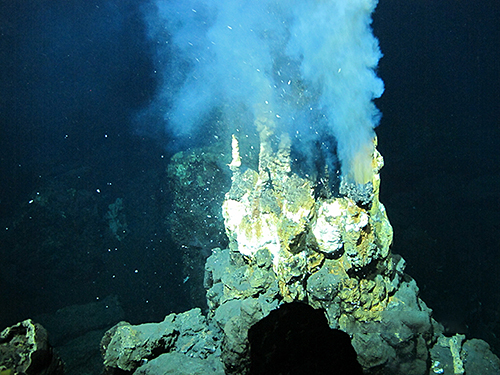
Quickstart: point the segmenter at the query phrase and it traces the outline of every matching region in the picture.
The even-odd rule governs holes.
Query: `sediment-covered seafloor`
[[[162,323],[133,326],[123,322],[108,331],[102,345],[106,373],[163,374],[241,374],[252,373],[252,346],[248,331],[273,311],[290,303],[300,302],[324,312],[330,327],[347,333],[365,374],[495,374],[500,373],[500,362],[483,340],[467,339],[463,335],[445,336],[441,325],[432,318],[432,311],[419,297],[416,282],[404,272],[405,262],[403,258],[391,253],[392,229],[383,205],[379,200],[380,174],[384,162],[374,143],[372,158],[373,178],[367,185],[359,186],[342,183],[338,194],[330,191],[326,182],[321,186],[291,171],[290,142],[287,135],[282,135],[279,145],[273,146],[270,139],[272,132],[265,123],[257,124],[260,135],[260,148],[258,171],[248,167],[243,171],[237,136],[232,138],[232,159],[229,165],[232,175],[232,185],[222,204],[222,214],[229,245],[226,249],[214,248],[206,261],[204,282],[208,307],[206,316],[198,309],[167,316]]]

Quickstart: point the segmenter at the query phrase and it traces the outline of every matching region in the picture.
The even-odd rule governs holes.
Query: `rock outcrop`
[[[0,374],[4,375],[25,374],[50,375],[60,375],[64,374],[64,366],[61,360],[54,352],[48,340],[48,333],[40,324],[34,323],[30,318],[3,330],[0,334]]]
[[[347,333],[365,374],[396,374],[419,375],[434,373],[453,374],[495,374],[500,372],[500,362],[482,340],[467,340],[462,336],[444,337],[442,326],[432,318],[432,312],[419,297],[416,282],[404,272],[405,260],[391,253],[392,231],[384,206],[379,200],[380,175],[383,159],[373,142],[372,163],[373,173],[371,181],[361,186],[342,183],[336,192],[328,180],[323,179],[320,194],[316,182],[292,172],[290,156],[290,140],[283,134],[275,152],[271,143],[272,127],[267,121],[257,119],[256,126],[260,133],[260,150],[258,171],[251,168],[243,170],[237,137],[232,137],[232,185],[222,205],[225,229],[229,242],[229,249],[214,248],[206,262],[204,284],[207,291],[208,311],[206,321],[198,310],[176,315],[169,315],[164,322],[153,325],[131,326],[123,323],[109,331],[103,342],[104,359],[109,373],[116,369],[136,374],[165,374],[164,370],[153,371],[152,364],[171,356],[174,364],[182,354],[186,358],[185,367],[206,364],[205,373],[248,374],[252,369],[249,330],[273,311],[287,303],[300,302],[323,311],[330,327]],[[189,329],[175,322],[185,320],[185,314],[197,316],[197,329]]]

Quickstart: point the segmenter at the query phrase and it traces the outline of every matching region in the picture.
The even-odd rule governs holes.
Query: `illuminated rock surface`
[[[125,322],[121,322],[108,331],[102,340],[101,345],[106,373],[165,374],[169,373],[184,374],[223,374],[222,364],[219,359],[218,355],[212,355],[219,351],[216,341],[218,337],[211,331],[201,311],[199,307],[180,314],[170,314],[160,323],[148,323],[135,326]]]
[[[39,324],[34,323],[32,320],[28,319],[3,330],[0,334],[0,374],[4,375],[25,374],[56,375],[60,375],[64,374],[64,365],[60,358],[54,353],[53,349],[49,344],[47,331]]]
[[[185,314],[198,316],[199,330],[190,330],[189,326],[165,329],[165,322],[148,326],[149,336],[142,326],[117,326],[108,332],[107,344],[103,345],[108,374],[118,368],[139,374],[167,373],[146,369],[163,356],[183,354],[196,359],[185,364],[195,368],[205,362],[205,373],[220,373],[222,364],[226,374],[247,374],[251,368],[248,330],[283,304],[299,301],[324,311],[330,327],[346,332],[349,336],[365,374],[454,374],[464,369],[469,374],[497,374],[500,370],[500,361],[491,352],[487,344],[480,340],[467,340],[463,337],[445,338],[441,325],[431,317],[432,312],[418,296],[418,288],[414,280],[404,273],[405,262],[400,256],[391,254],[392,230],[383,205],[379,202],[380,170],[384,161],[374,146],[372,160],[373,180],[364,186],[340,186],[341,195],[328,192],[317,195],[315,183],[299,176],[291,171],[290,156],[290,143],[287,136],[282,136],[277,151],[273,151],[269,137],[272,133],[266,126],[257,123],[261,142],[258,170],[242,169],[244,158],[240,156],[237,137],[232,138],[232,161],[228,165],[232,173],[232,185],[222,204],[222,213],[229,244],[229,249],[215,248],[206,262],[204,283],[207,290],[208,313],[206,321],[197,310],[169,316],[165,320],[182,321]],[[176,342],[188,333],[193,348],[200,347],[197,342],[210,343],[211,350],[182,350]]]

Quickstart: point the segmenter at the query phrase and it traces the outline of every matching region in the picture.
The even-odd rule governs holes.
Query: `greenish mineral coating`
[[[48,341],[48,334],[44,327],[30,319],[25,320],[5,329],[0,332],[0,374],[33,374],[64,375],[64,365],[62,361],[54,352]]]
[[[248,169],[244,172],[233,170],[232,186],[223,204],[223,212],[230,250],[216,251],[207,261],[209,316],[213,316],[227,339],[222,348],[222,360],[232,366],[240,360],[240,369],[245,368],[247,351],[246,330],[263,317],[278,303],[302,301],[325,311],[331,327],[340,329],[350,334],[360,362],[367,374],[376,373],[381,368],[407,374],[428,374],[432,349],[443,336],[443,327],[430,316],[432,312],[418,296],[418,288],[414,280],[404,274],[405,263],[401,256],[390,254],[393,232],[384,205],[379,201],[380,173],[384,160],[375,147],[372,157],[373,177],[368,190],[361,187],[359,195],[350,186],[350,193],[340,197],[318,198],[313,197],[312,182],[292,173],[289,164],[288,142],[284,142],[275,153],[265,138],[271,134],[266,130],[261,136],[261,157],[265,160],[259,163],[259,171]],[[461,346],[453,341],[447,346],[450,354],[448,364],[456,371],[461,371]],[[266,258],[265,267],[259,266],[259,259]],[[497,358],[491,369],[499,369],[499,363]]]
[[[291,171],[289,143],[286,139],[278,145],[271,144],[272,122],[268,117],[257,121],[261,144],[258,168],[248,168],[244,157],[240,156],[237,136],[233,136],[231,157],[226,163],[232,174],[230,191],[213,201],[221,202],[223,219],[217,228],[224,228],[229,241],[228,248],[213,248],[205,264],[204,284],[208,308],[207,319],[201,324],[206,328],[190,333],[185,341],[170,335],[158,341],[145,337],[141,341],[134,336],[135,328],[129,327],[123,333],[129,335],[125,341],[116,340],[118,351],[129,359],[119,365],[123,368],[131,361],[133,351],[139,355],[132,365],[138,375],[171,363],[183,363],[181,342],[213,343],[213,351],[203,352],[202,362],[185,358],[185,363],[194,369],[204,365],[206,373],[221,373],[223,365],[225,374],[247,374],[250,361],[248,330],[284,302],[301,301],[324,311],[331,327],[343,330],[349,334],[365,374],[391,373],[413,375],[427,375],[431,373],[454,374],[463,370],[468,374],[500,374],[500,362],[483,340],[466,340],[461,336],[449,339],[443,335],[443,327],[431,317],[432,312],[420,298],[416,282],[404,273],[405,263],[403,258],[390,252],[393,232],[383,205],[379,200],[380,176],[383,160],[375,146],[372,157],[373,177],[368,188],[348,186],[350,192],[338,198],[328,194],[316,199],[313,193],[314,182],[300,177]],[[175,184],[179,236],[187,240],[205,230],[200,218],[206,215],[207,200],[215,195],[203,195],[204,186],[199,180],[207,181],[211,173],[198,149],[198,155],[180,155],[170,172]],[[145,363],[140,342],[152,344]],[[120,331],[109,330],[110,339]],[[164,331],[160,322],[154,332]],[[115,366],[122,362],[115,356]],[[194,253],[186,251],[186,259]],[[131,343],[135,350],[127,351]],[[152,353],[163,352],[157,357]]]
[[[173,196],[172,209],[167,219],[174,241],[182,253],[184,280],[193,304],[197,306],[205,306],[205,292],[203,285],[204,263],[212,248],[227,246],[227,240],[224,234],[224,228],[221,210],[224,194],[229,190],[231,179],[225,165],[230,162],[230,151],[224,152],[221,148],[214,147],[202,149],[194,149],[177,153],[172,158],[167,171],[170,188]]]
[[[156,374],[159,366],[163,368],[161,373],[182,373],[175,368],[184,357],[183,373],[202,374],[224,374],[219,357],[217,339],[219,339],[216,332],[211,331],[199,307],[179,314],[170,314],[161,323],[147,323],[139,325],[133,325],[122,321],[106,332],[101,342],[105,369],[104,374],[114,374],[116,369],[122,372],[141,374]]]
[[[291,172],[290,159],[290,142],[286,136],[274,153],[267,138],[272,134],[261,122],[261,159],[258,171],[248,169],[242,173],[234,167],[231,190],[227,193],[223,206],[226,232],[230,241],[229,245],[231,249],[251,258],[261,249],[269,250],[273,258],[273,266],[283,299],[288,302],[308,299],[307,279],[320,269],[327,268],[327,272],[339,277],[337,289],[348,313],[352,313],[353,306],[362,306],[363,310],[355,310],[361,319],[364,311],[368,310],[367,319],[373,319],[371,312],[381,311],[388,302],[388,292],[394,276],[390,269],[389,247],[392,241],[392,230],[383,205],[378,199],[379,187],[379,170],[383,164],[382,156],[375,150],[373,157],[373,179],[370,183],[372,193],[369,204],[360,205],[348,196],[326,199],[314,199],[312,182]],[[361,282],[352,275],[363,274],[376,279]],[[233,158],[239,160],[237,149],[233,149]],[[361,294],[371,296],[361,298]]]

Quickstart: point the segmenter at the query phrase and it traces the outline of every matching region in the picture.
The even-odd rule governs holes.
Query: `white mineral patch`
[[[324,202],[321,206],[319,212],[319,216],[325,216],[331,218],[341,217],[344,211],[346,209],[341,206],[341,200],[335,200],[332,202]]]
[[[313,228],[313,233],[319,246],[321,251],[327,253],[333,253],[342,248],[342,240],[340,228],[338,225],[328,222],[326,216],[319,216]]]
[[[310,216],[309,215],[311,210],[310,209],[301,207],[297,210],[297,206],[292,203],[290,203],[286,200],[284,200],[283,203],[283,209],[282,209],[284,216],[294,222],[299,223],[302,218]],[[291,211],[290,208],[296,210],[296,212]]]
[[[243,218],[246,214],[246,207],[243,203],[233,200],[227,199],[223,204],[223,215],[225,219],[225,225],[228,230],[232,232],[236,230],[239,225],[240,225]]]
[[[237,231],[238,251],[242,254],[252,258],[259,249],[266,248],[272,253],[274,261],[276,260],[279,253],[280,245],[276,227],[272,226],[263,225],[259,236],[256,235],[255,231],[251,232],[249,237],[243,228]]]
[[[277,227],[275,223],[276,219],[274,215],[266,214],[261,214],[255,222],[249,224],[248,221],[243,222],[243,218],[248,215],[247,210],[248,206],[240,202],[232,200],[226,200],[223,205],[223,214],[225,218],[225,225],[227,230],[234,236],[238,246],[238,251],[245,256],[253,257],[259,249],[266,248],[270,251],[276,260],[279,253],[280,244]]]

